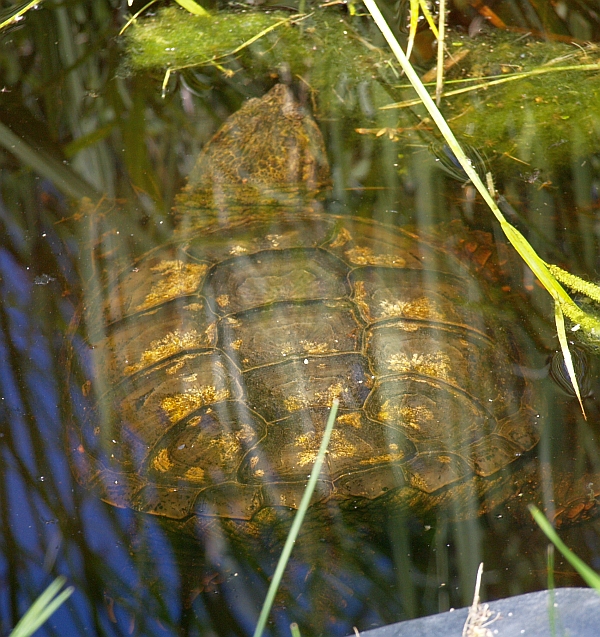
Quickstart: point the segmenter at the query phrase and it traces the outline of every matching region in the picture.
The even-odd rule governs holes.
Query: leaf
[[[550,523],[541,511],[533,505],[529,505],[529,509],[534,519],[544,533],[554,545],[570,563],[589,586],[600,592],[600,576],[568,548],[560,538]]]
[[[410,0],[410,18],[409,37],[407,45],[406,56],[408,58],[410,58],[417,30],[419,13],[419,0]]]
[[[191,13],[195,15],[208,16],[210,15],[208,11],[198,4],[193,0],[175,0],[178,4]]]
[[[587,418],[583,404],[577,379],[570,350],[569,350],[564,321],[564,317],[560,303],[555,300],[555,320],[559,342],[560,344],[565,366],[567,370],[570,380],[578,400],[585,420],[587,420]]]

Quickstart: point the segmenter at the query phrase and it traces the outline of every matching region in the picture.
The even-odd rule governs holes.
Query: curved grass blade
[[[332,404],[330,415],[325,429],[319,450],[312,471],[283,549],[265,599],[253,637],[261,637],[265,627],[277,591],[297,537],[318,480],[333,428],[339,405],[339,400],[335,399]]]
[[[17,624],[11,633],[9,637],[28,637],[34,633],[71,595],[74,590],[73,586],[68,588],[59,593],[60,589],[64,586],[66,579],[61,576],[55,579],[37,599]]]
[[[548,538],[574,568],[589,586],[600,592],[600,575],[592,569],[568,548],[560,538],[548,520],[540,510],[533,505],[529,505],[529,509],[534,519],[544,533]]]
[[[555,322],[559,341],[566,369],[580,406],[584,419],[587,420],[586,413],[583,404],[571,353],[569,349],[567,339],[564,321],[564,316],[559,302],[555,302]]]
[[[419,14],[419,0],[410,0],[410,15],[409,38],[408,38],[406,55],[409,60],[414,43],[417,31],[418,22]]]

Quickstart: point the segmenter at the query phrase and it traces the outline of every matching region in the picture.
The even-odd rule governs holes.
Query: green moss
[[[509,34],[497,34],[480,41],[473,40],[468,43],[470,53],[453,73],[455,77],[481,78],[482,83],[494,81],[493,76],[508,76],[513,73],[535,73],[530,76],[490,87],[486,89],[444,99],[444,113],[457,134],[469,137],[474,145],[494,150],[498,153],[508,153],[537,166],[550,166],[567,162],[570,155],[583,156],[598,149],[600,132],[600,68],[597,62],[597,49],[582,50],[573,46],[560,43],[520,40]],[[597,65],[595,70],[584,70],[585,65]],[[447,92],[459,85],[446,85]]]
[[[508,154],[536,168],[549,169],[570,163],[573,157],[585,156],[600,146],[600,66],[597,62],[597,49],[582,50],[568,44],[536,41],[506,33],[495,32],[475,39],[450,33],[448,44],[452,53],[469,48],[469,54],[448,73],[445,92],[485,82],[488,88],[443,98],[442,111],[458,136],[491,156]],[[244,68],[254,77],[266,77],[283,68],[288,69],[294,78],[300,78],[317,92],[320,113],[329,113],[341,105],[347,112],[355,110],[358,103],[358,86],[362,83],[371,83],[370,99],[376,108],[390,100],[390,77],[398,67],[385,52],[364,42],[344,16],[334,9],[316,10],[309,18],[292,20],[289,12],[277,11],[222,12],[208,16],[193,16],[179,8],[169,7],[152,17],[139,20],[126,31],[129,66],[134,71],[151,69],[176,71],[195,66],[214,65],[226,73]],[[378,125],[408,127],[414,125],[407,108],[400,111],[383,111]],[[489,83],[516,73],[530,73],[527,77],[495,85]],[[401,145],[413,143],[413,137],[405,132],[400,137]],[[596,70],[583,70],[584,65],[594,65]],[[461,79],[480,80],[460,84]]]
[[[219,13],[207,17],[195,16],[172,6],[159,12],[156,16],[137,21],[126,33],[130,69],[135,71],[144,69],[175,70],[201,65],[216,64],[233,70],[240,65],[252,71],[254,75],[272,73],[279,68],[288,67],[294,77],[301,77],[325,98],[333,91],[378,77],[379,70],[386,66],[388,59],[380,50],[367,46],[337,11],[316,10],[309,18],[293,21],[288,11]],[[272,29],[248,46],[242,46],[267,29]]]

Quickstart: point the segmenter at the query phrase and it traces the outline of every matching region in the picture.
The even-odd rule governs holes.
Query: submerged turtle
[[[84,421],[72,430],[72,461],[79,480],[108,503],[168,518],[191,530],[215,517],[242,525],[264,524],[279,512],[297,508],[312,467],[334,397],[341,405],[313,505],[334,503],[347,510],[380,505],[423,513],[453,503],[466,517],[487,511],[529,483],[536,489],[531,468],[521,470],[519,482],[513,472],[539,441],[538,419],[526,381],[516,373],[506,332],[480,309],[485,300],[478,281],[452,253],[405,230],[367,220],[324,213],[314,194],[330,180],[325,150],[317,124],[298,105],[288,87],[278,84],[264,98],[249,100],[208,143],[175,207],[180,223],[171,240],[148,253],[108,280],[99,293],[101,313],[88,312],[88,340],[92,347],[92,393],[84,399]],[[579,495],[568,498],[568,516],[577,517],[591,509],[595,500]]]

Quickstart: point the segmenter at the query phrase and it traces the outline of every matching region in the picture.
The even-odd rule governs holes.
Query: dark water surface
[[[117,34],[126,8],[108,2],[48,4],[3,36],[0,121],[23,141],[18,149],[0,129],[0,436],[0,634],[7,634],[38,594],[60,573],[76,591],[38,635],[249,635],[253,631],[282,542],[278,526],[258,539],[222,530],[217,518],[201,541],[192,541],[162,519],[107,505],[76,481],[69,465],[66,427],[81,415],[68,387],[71,352],[64,342],[86,296],[80,280],[94,270],[90,247],[113,245],[139,256],[170,238],[174,223],[169,211],[202,146],[246,98],[261,96],[286,75],[285,69],[254,77],[245,68],[229,79],[211,68],[179,82],[161,99],[162,75],[123,77]],[[475,519],[465,515],[465,505],[444,506],[425,517],[383,509],[358,516],[332,514],[326,531],[309,523],[294,553],[270,623],[271,634],[288,635],[290,622],[298,622],[303,635],[342,635],[470,603],[478,563],[486,563],[482,599],[486,601],[547,587],[547,541],[514,501]],[[369,82],[356,88],[356,110],[319,113],[334,183],[321,202],[329,213],[370,218],[443,240],[458,231],[448,223],[459,220],[467,239],[457,247],[467,256],[492,239],[490,261],[502,264],[480,278],[492,300],[480,311],[494,313],[523,356],[513,369],[516,386],[526,377],[543,427],[541,441],[531,454],[549,468],[536,475],[547,504],[561,475],[600,475],[598,362],[590,355],[585,378],[590,387],[585,422],[575,399],[548,376],[548,359],[557,350],[552,304],[525,267],[516,260],[483,205],[467,189],[438,170],[426,138],[401,152],[393,139],[355,134],[355,129],[388,127],[390,118],[369,107]],[[547,260],[594,280],[598,270],[600,161],[597,155],[579,155],[576,142],[566,144],[564,164],[506,170],[497,186],[519,213],[511,219]],[[600,525],[593,520],[561,527],[562,538],[591,566],[600,570]],[[583,585],[571,568],[557,556],[554,576],[557,586]],[[76,356],[89,348],[79,333],[72,339]],[[37,164],[37,171],[21,160],[28,149]],[[300,82],[294,78],[293,89],[310,104]],[[77,202],[86,193],[94,203]]]

